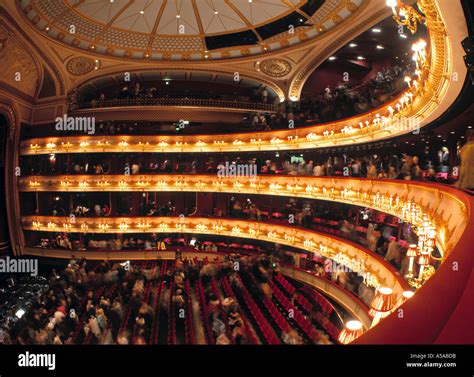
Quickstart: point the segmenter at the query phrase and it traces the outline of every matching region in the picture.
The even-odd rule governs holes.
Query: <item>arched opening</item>
[[[127,106],[134,106],[159,105],[161,100],[173,105],[180,105],[179,99],[195,100],[199,99],[229,101],[234,102],[271,104],[281,102],[284,98],[283,93],[279,87],[269,82],[265,82],[251,77],[245,77],[233,72],[213,72],[175,69],[170,71],[148,70],[116,73],[100,77],[82,84],[72,91],[73,109],[78,108],[113,106],[113,101],[128,99]],[[154,104],[153,99],[157,100]]]

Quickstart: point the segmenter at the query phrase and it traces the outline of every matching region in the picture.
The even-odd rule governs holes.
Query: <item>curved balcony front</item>
[[[244,102],[236,100],[212,99],[190,98],[177,98],[163,97],[161,98],[137,98],[119,99],[98,101],[94,104],[89,102],[79,104],[77,108],[70,113],[74,114],[79,113],[85,109],[102,109],[106,111],[111,108],[124,108],[127,110],[131,108],[142,107],[185,107],[200,108],[223,109],[274,112],[278,106],[270,103],[254,102]]]
[[[253,133],[241,133],[229,135],[197,135],[191,139],[181,136],[157,137],[152,138],[118,137],[114,136],[101,139],[89,136],[64,138],[48,138],[25,141],[21,145],[21,154],[27,154],[103,152],[170,152],[183,153],[275,150],[293,150],[352,145],[391,138],[412,132],[416,132],[441,116],[451,105],[461,90],[466,71],[464,64],[453,57],[453,52],[461,57],[462,47],[453,41],[462,41],[465,37],[465,30],[456,29],[456,15],[449,15],[449,5],[436,0],[425,0],[419,3],[424,12],[430,40],[426,45],[430,50],[418,55],[417,72],[408,82],[410,87],[393,101],[372,112],[340,121],[293,130],[290,125],[288,130]],[[87,109],[81,115],[90,114],[101,109]],[[457,74],[457,80],[451,79],[453,73]],[[230,101],[231,107],[236,104]]]
[[[96,105],[89,104],[83,104],[78,108],[70,112],[68,116],[80,118],[85,117],[94,118],[101,122],[112,121],[155,121],[158,119],[162,122],[177,122],[180,120],[188,120],[194,122],[204,122],[209,123],[222,122],[222,124],[237,123],[241,123],[243,116],[253,112],[263,112],[271,114],[276,112],[280,106],[270,103],[250,102],[235,100],[204,99],[192,98],[152,98],[138,99],[123,99],[100,101]]]
[[[379,180],[344,178],[269,176],[247,177],[219,177],[215,175],[113,175],[101,176],[76,175],[68,176],[38,177],[40,176],[23,177],[19,178],[19,191],[24,192],[117,192],[138,191],[161,192],[218,192],[252,194],[285,196],[333,201],[367,207],[395,216],[418,227],[425,220],[430,221],[436,230],[437,246],[442,256],[449,254],[465,231],[469,218],[469,200],[467,195],[449,187],[441,185],[388,180]]]

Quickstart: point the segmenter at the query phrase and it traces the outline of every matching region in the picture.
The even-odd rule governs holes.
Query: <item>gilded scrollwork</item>
[[[285,60],[281,59],[270,59],[260,62],[260,70],[264,73],[269,76],[276,77],[280,77],[288,75],[292,69],[291,64]]]
[[[66,67],[69,73],[70,73],[77,76],[82,75],[89,73],[94,70],[95,64],[94,60],[91,59],[86,57],[74,57],[68,61]]]
[[[186,25],[196,25],[196,27],[188,28],[186,33],[174,34],[168,30],[164,31],[165,26],[159,28],[162,32],[154,33],[135,27],[122,26],[119,19],[115,19],[111,11],[104,27],[103,18],[89,12],[87,2],[95,3],[91,0],[83,0],[74,6],[64,0],[51,1],[33,0],[24,0],[18,4],[27,20],[42,32],[57,38],[64,43],[87,50],[93,40],[95,52],[110,55],[110,51],[114,51],[114,55],[137,59],[166,60],[184,60],[227,59],[274,51],[312,39],[350,18],[367,0],[326,0],[313,14],[309,15],[309,25],[313,29],[311,33],[306,33],[295,26],[295,36],[297,40],[290,41],[291,37],[284,37],[282,43],[272,43],[289,33],[285,31],[267,38],[257,35],[258,41],[254,46],[267,44],[272,46],[257,52],[247,49],[247,44],[218,48],[211,57],[205,57],[206,49],[205,39],[209,36],[228,34],[245,30],[256,30],[260,27],[282,19],[296,9],[300,8],[305,2],[295,5],[284,2],[280,5],[279,0],[268,0],[264,5],[255,3],[249,7],[225,2],[222,7],[228,7],[229,14],[236,13],[235,22],[240,25],[232,27],[223,23],[213,24],[211,28],[204,22],[210,9],[203,5],[200,11],[184,15],[175,15]],[[256,24],[248,21],[252,17],[245,12],[252,8],[255,13],[264,6],[276,8]],[[167,18],[171,14],[167,9],[173,5],[164,1],[164,11],[156,15],[159,26],[170,24]],[[67,34],[70,25],[79,27],[74,39],[61,38]],[[135,10],[125,5],[117,12],[131,16]],[[173,59],[166,57],[165,52],[171,52]],[[334,21],[332,26],[324,25],[330,20]],[[181,0],[186,3],[191,0]]]
[[[8,32],[8,30],[0,25],[0,65],[2,68],[2,73],[0,77],[0,81],[31,96],[34,96],[39,82],[39,73],[32,57],[25,47]]]

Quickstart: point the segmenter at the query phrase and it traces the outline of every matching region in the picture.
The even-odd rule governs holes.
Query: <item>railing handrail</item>
[[[371,258],[388,272],[398,284],[401,288],[408,289],[408,285],[397,269],[382,257],[376,253],[371,251],[362,245],[336,235],[323,232],[313,229],[305,228],[301,226],[276,224],[268,222],[249,219],[239,219],[227,217],[207,217],[198,216],[187,218],[194,220],[224,220],[230,222],[244,222],[250,224],[255,224],[272,225],[278,227],[298,230],[311,233],[346,245],[351,248],[360,251]],[[181,217],[171,216],[156,216],[158,217],[146,216],[133,217],[125,216],[106,217],[107,222],[131,220],[138,221],[153,220],[156,222],[167,220],[174,220],[178,221]],[[69,216],[45,216],[32,215],[28,216],[21,216],[20,221],[25,230],[27,228],[24,223],[35,221],[40,219],[44,222],[57,221],[61,219],[69,219]],[[99,222],[105,218],[97,217],[80,216],[76,218],[76,222],[87,221],[92,221]],[[170,228],[168,233],[179,233],[184,231]],[[53,229],[46,232],[57,232],[61,233],[61,229]],[[101,234],[100,231],[94,232],[89,229],[89,233]],[[195,229],[196,234],[201,232],[197,229]],[[236,235],[237,238],[243,238],[239,235]],[[202,234],[208,234],[204,230]],[[299,246],[294,247],[301,249]],[[147,230],[142,231],[147,233]]]

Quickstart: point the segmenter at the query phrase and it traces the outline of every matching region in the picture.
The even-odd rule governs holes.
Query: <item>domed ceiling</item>
[[[364,0],[18,0],[19,5],[30,22],[50,37],[77,48],[120,57],[157,60],[193,60],[222,59],[261,54],[293,45],[321,35],[350,17],[363,4]]]

